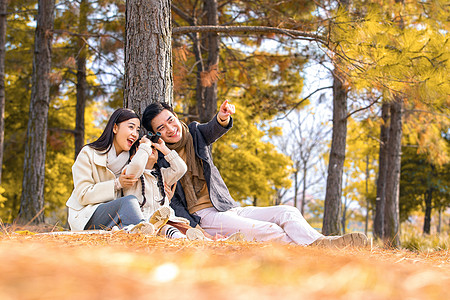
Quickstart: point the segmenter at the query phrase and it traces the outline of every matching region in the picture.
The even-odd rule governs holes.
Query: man
[[[178,183],[171,204],[177,216],[188,218],[194,228],[198,224],[208,233],[212,235],[220,234],[225,235],[240,231],[248,240],[265,241],[269,240],[304,245],[317,244],[317,245],[342,247],[347,245],[362,246],[367,245],[367,238],[361,233],[350,234],[340,237],[325,237],[310,226],[296,208],[288,206],[256,207],[240,207],[232,198],[218,170],[214,165],[211,152],[211,145],[231,128],[233,121],[231,115],[235,113],[235,107],[226,100],[221,105],[219,111],[212,120],[205,124],[194,122],[188,126],[180,121],[170,106],[164,103],[152,103],[146,109],[143,115],[143,126],[149,131],[154,133],[159,132],[168,147],[172,150],[176,150],[188,166],[188,170]]]

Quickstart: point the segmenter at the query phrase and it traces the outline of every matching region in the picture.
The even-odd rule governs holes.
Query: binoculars
[[[156,143],[157,143],[160,137],[161,137],[161,133],[159,132],[157,132],[154,134],[150,132],[147,133],[147,138],[149,138],[151,142]]]

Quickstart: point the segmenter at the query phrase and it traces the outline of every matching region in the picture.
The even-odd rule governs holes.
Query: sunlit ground
[[[386,250],[379,248],[332,250],[254,242],[193,242],[122,233],[95,235],[38,235],[23,231],[18,233],[3,231],[0,235],[0,299],[259,299],[424,299],[450,299],[450,254],[448,250],[425,252],[413,252],[406,250]]]

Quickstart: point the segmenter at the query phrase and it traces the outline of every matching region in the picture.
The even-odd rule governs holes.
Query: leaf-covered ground
[[[243,242],[198,242],[175,240],[124,233],[85,235],[45,235],[29,234],[25,232],[0,232],[0,299],[200,299],[421,299],[450,299],[450,254],[448,250],[428,253],[416,253],[404,250],[386,250],[379,248],[332,250],[265,243]]]

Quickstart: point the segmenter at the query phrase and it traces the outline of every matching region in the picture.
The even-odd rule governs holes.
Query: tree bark
[[[3,166],[4,139],[5,123],[5,65],[5,61],[6,47],[5,49],[6,41],[6,32],[7,20],[6,16],[7,10],[7,0],[0,0],[0,166]],[[0,167],[0,183],[1,185],[2,173],[2,167]]]
[[[386,102],[382,104],[382,123],[380,127],[380,138],[379,161],[379,167],[377,183],[377,187],[375,208],[374,231],[374,237],[377,239],[384,239],[384,219],[385,197],[385,193],[386,177],[388,165],[387,164],[388,160],[387,155],[387,146],[389,134],[389,114],[390,108],[390,104]]]
[[[437,233],[439,234],[441,233],[442,217],[442,207],[438,207],[438,218]]]
[[[425,196],[425,212],[423,230],[423,234],[427,234],[428,235],[430,234],[431,226],[431,222],[432,202],[432,196],[433,192],[432,188],[429,188],[426,193]]]
[[[400,235],[399,218],[399,191],[400,177],[401,155],[402,124],[403,102],[401,98],[396,95],[390,109],[391,118],[387,148],[388,162],[387,161],[388,168],[386,174],[386,178],[385,197],[386,201],[385,205],[384,234],[384,238],[386,246],[397,247],[400,245],[399,233]]]
[[[172,52],[172,43],[171,1],[167,0],[160,1],[154,0],[126,0],[126,7],[125,52],[125,76],[124,107],[132,109],[141,116],[148,104],[155,102],[165,102],[172,106],[173,100]]]
[[[348,206],[347,205],[347,200],[345,200],[345,204],[343,205],[341,221],[342,231],[343,234],[347,233],[346,232],[346,215]]]
[[[202,88],[196,92],[201,93],[201,97],[197,97],[197,104],[200,122],[208,122],[213,117],[217,110],[217,81],[214,80],[209,86],[202,85]],[[215,32],[209,32],[207,35],[207,41],[208,57],[206,66],[203,72],[209,72],[215,68],[218,72],[219,54],[219,35]],[[206,14],[206,25],[216,26],[218,23],[218,13],[217,0],[204,0],[204,6]]]
[[[298,166],[298,162],[296,165],[296,168],[294,172],[294,207],[298,208],[297,207],[298,201],[298,189],[299,191],[298,184],[298,172],[299,174]]]
[[[347,131],[347,91],[344,87],[340,78],[338,78],[338,74],[333,74],[333,120],[332,143],[330,153],[326,191],[323,227],[322,231],[324,235],[338,235],[341,231],[339,219],[341,211],[342,177],[345,158],[346,139]]]
[[[301,207],[301,211],[300,209],[302,216],[304,213],[304,208],[306,201],[306,188],[307,170],[307,163],[305,160],[303,163],[303,187],[302,192]]]
[[[20,223],[31,222],[37,224],[44,222],[44,189],[45,169],[46,147],[48,112],[50,99],[50,83],[52,40],[54,20],[54,16],[55,4],[54,0],[38,0],[38,4],[37,25],[35,35],[35,40],[33,64],[32,87],[25,151],[23,174],[24,172],[21,198],[21,202],[18,220]]]
[[[85,135],[85,110],[88,92],[88,87],[86,77],[86,69],[87,47],[85,40],[80,35],[77,39],[76,57],[77,73],[76,98],[77,98],[76,107],[76,121],[74,134],[75,148],[75,160],[84,145]],[[87,17],[89,6],[88,0],[81,0],[80,4],[78,32],[82,35],[87,33]]]
[[[369,218],[370,207],[370,203],[368,195],[368,189],[369,171],[369,157],[370,156],[366,155],[366,174],[365,183],[366,201],[366,209],[365,228],[365,232],[366,236],[368,234]]]
[[[345,234],[346,232],[347,213],[348,207],[349,205],[347,196],[345,194],[342,209],[341,225],[342,227],[342,234]],[[348,175],[346,172],[346,180],[344,188],[348,186]]]

